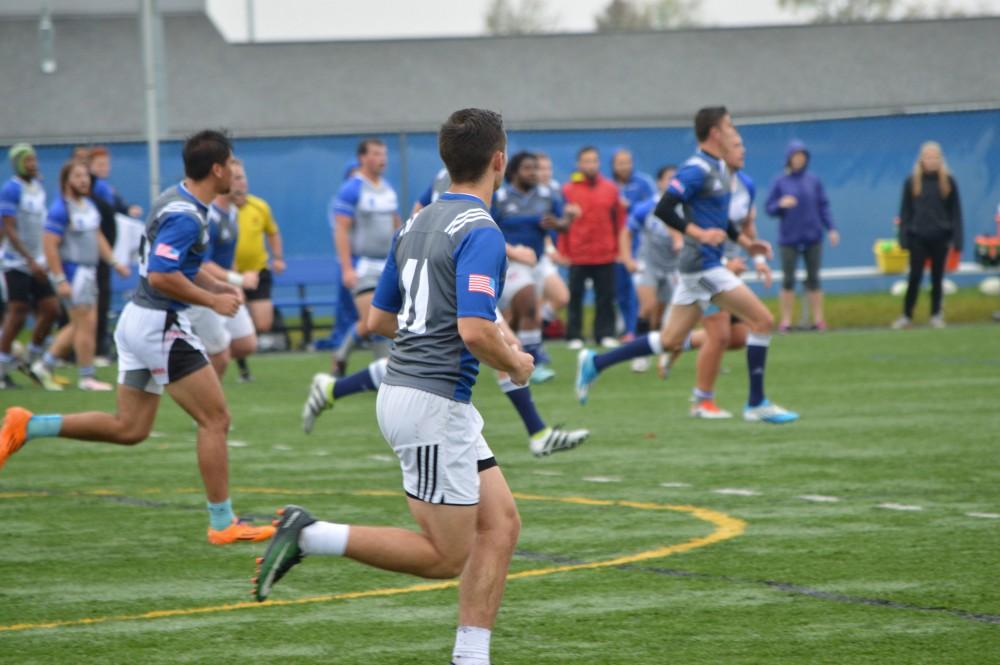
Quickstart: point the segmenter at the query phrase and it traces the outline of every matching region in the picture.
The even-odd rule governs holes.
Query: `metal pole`
[[[160,164],[159,145],[160,125],[158,101],[158,78],[156,72],[156,50],[154,34],[154,21],[158,13],[158,0],[140,0],[141,37],[144,72],[146,115],[146,137],[149,166],[150,205],[160,194]]]
[[[256,42],[255,6],[254,0],[246,0],[247,32],[248,38],[248,42],[252,44]]]

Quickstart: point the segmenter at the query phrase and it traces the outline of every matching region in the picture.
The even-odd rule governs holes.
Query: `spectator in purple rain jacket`
[[[834,226],[829,204],[823,185],[817,176],[807,171],[810,155],[804,143],[793,139],[787,147],[785,173],[774,181],[766,203],[767,214],[780,219],[779,242],[782,268],[784,275],[780,301],[781,316],[778,331],[785,332],[790,328],[795,301],[795,273],[799,255],[804,258],[807,275],[805,282],[813,323],[812,330],[826,330],[826,323],[823,310],[823,297],[819,276],[824,235],[828,235],[832,248],[839,244],[839,235]]]

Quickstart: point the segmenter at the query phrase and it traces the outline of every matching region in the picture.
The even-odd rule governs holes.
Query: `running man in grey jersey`
[[[39,360],[44,352],[44,342],[59,314],[59,304],[47,275],[42,247],[42,239],[47,210],[46,193],[38,178],[37,156],[32,146],[22,143],[12,147],[8,154],[14,174],[0,189],[0,233],[2,253],[3,284],[6,288],[6,309],[0,334],[0,390],[17,387],[7,372],[16,363],[12,351],[13,344],[33,309],[35,317],[35,324],[30,341],[28,362],[19,364],[19,368],[48,390],[62,390],[49,375],[36,375],[30,371],[30,365]]]
[[[210,236],[205,214],[214,196],[230,191],[232,152],[230,141],[220,132],[206,130],[189,137],[183,148],[185,180],[162,193],[151,207],[140,249],[140,283],[133,300],[126,305],[116,327],[115,341],[120,355],[116,414],[99,412],[35,415],[19,406],[8,409],[0,431],[0,467],[29,440],[55,437],[127,445],[139,444],[149,436],[164,389],[198,423],[197,442],[198,464],[207,496],[209,517],[208,542],[218,545],[266,540],[275,532],[272,526],[255,527],[236,518],[229,497],[227,439],[230,417],[219,380],[207,360],[200,340],[193,334],[183,311],[190,305],[208,305],[221,315],[233,316],[243,299],[240,289],[213,278],[200,267]]]
[[[344,372],[350,353],[356,344],[369,337],[367,317],[374,291],[385,265],[394,233],[400,224],[397,193],[383,176],[387,163],[387,148],[380,139],[368,138],[361,141],[356,152],[360,167],[342,186],[331,206],[331,219],[343,286],[351,290],[359,317],[352,331],[346,334],[334,357],[334,373],[341,376]],[[376,358],[388,355],[388,339],[371,339]]]
[[[512,494],[481,432],[483,420],[469,401],[480,361],[509,374],[515,383],[526,384],[533,368],[532,358],[503,337],[495,321],[496,301],[502,290],[506,264],[504,238],[488,213],[490,201],[504,174],[506,137],[498,113],[476,109],[455,111],[439,133],[440,154],[454,182],[448,192],[408,221],[398,233],[377,290],[369,320],[372,330],[396,339],[378,398],[377,413],[380,428],[399,458],[411,513],[421,528],[420,532],[381,527],[367,527],[316,521],[304,508],[286,505],[276,535],[260,563],[254,589],[259,600],[266,598],[275,582],[307,554],[343,555],[376,567],[431,578],[461,577],[459,596],[459,625],[452,660],[458,664],[488,665],[489,641],[519,530],[519,518]]]

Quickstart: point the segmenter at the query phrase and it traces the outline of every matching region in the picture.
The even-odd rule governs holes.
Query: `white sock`
[[[771,335],[763,335],[751,332],[747,335],[747,346],[758,346],[769,347],[771,339]]]
[[[454,665],[490,665],[490,643],[491,633],[489,629],[467,626],[458,626],[452,658]]]
[[[654,355],[657,354],[663,353],[663,347],[660,331],[651,331],[647,336],[648,343]]]
[[[537,345],[542,343],[542,331],[539,329],[534,329],[530,330],[521,330],[517,332],[517,336],[523,347],[526,347],[530,345]]]
[[[343,556],[347,548],[349,529],[349,525],[318,521],[302,529],[299,538],[299,546],[305,554],[335,556]]]

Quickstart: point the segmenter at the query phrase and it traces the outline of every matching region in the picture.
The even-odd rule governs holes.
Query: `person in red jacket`
[[[577,152],[577,170],[563,188],[566,215],[572,220],[569,229],[559,237],[559,250],[570,261],[569,284],[570,296],[567,335],[571,348],[582,348],[582,306],[587,278],[592,280],[596,298],[596,311],[594,323],[594,339],[605,346],[617,346],[614,336],[615,317],[614,308],[615,279],[614,266],[619,257],[619,234],[626,221],[626,211],[622,205],[618,187],[599,173],[600,159],[597,148],[587,145]]]

